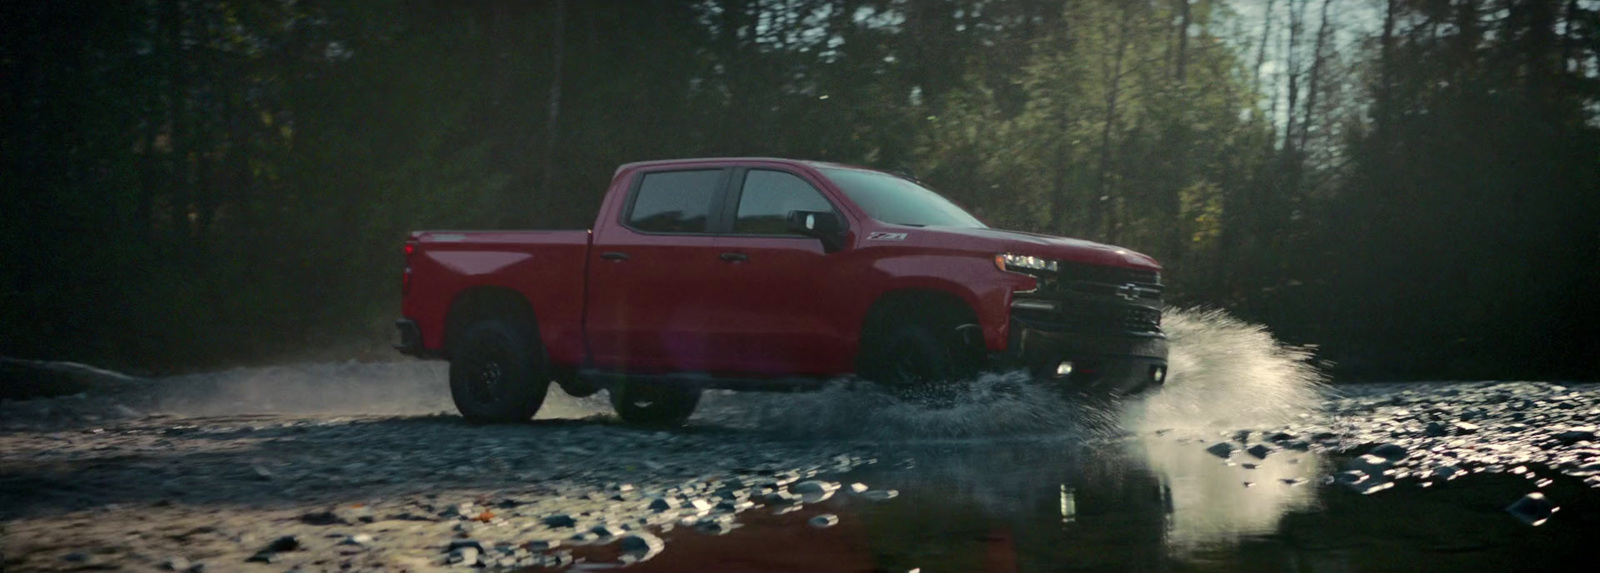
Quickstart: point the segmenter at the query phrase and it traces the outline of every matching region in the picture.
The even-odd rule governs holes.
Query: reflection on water
[[[1206,552],[1237,544],[1242,537],[1273,532],[1284,514],[1313,506],[1316,491],[1306,485],[1291,485],[1315,479],[1320,463],[1311,455],[1255,461],[1256,469],[1226,462],[1193,445],[1163,440],[1113,441],[1098,443],[1029,440],[1003,443],[924,445],[903,449],[904,460],[890,460],[846,477],[876,486],[902,489],[901,500],[887,505],[852,504],[853,517],[866,520],[873,535],[892,540],[879,547],[881,562],[937,570],[995,570],[990,562],[996,541],[1004,541],[1022,570],[1051,570],[1051,564],[1076,564],[1092,568],[1141,569],[1191,561]]]

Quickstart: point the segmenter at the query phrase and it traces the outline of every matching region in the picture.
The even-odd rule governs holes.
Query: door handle
[[[720,258],[725,261],[732,262],[743,262],[748,260],[748,256],[742,253],[732,252],[725,252],[720,255]]]
[[[629,258],[628,254],[621,252],[605,252],[600,255],[602,259],[614,261],[623,261]]]

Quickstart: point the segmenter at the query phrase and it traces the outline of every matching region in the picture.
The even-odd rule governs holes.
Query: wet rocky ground
[[[1180,316],[1167,321],[1174,338],[1174,376],[1163,393],[1121,407],[1086,409],[1013,377],[985,376],[957,409],[926,410],[856,387],[801,394],[710,394],[688,427],[666,432],[616,422],[603,401],[553,394],[537,420],[515,426],[472,426],[450,413],[441,363],[309,364],[147,380],[61,366],[52,372],[76,380],[61,396],[0,400],[0,562],[7,571],[297,571],[591,570],[624,566],[633,571],[983,571],[1136,570],[1185,571],[1553,570],[1589,559],[1600,524],[1599,386],[1591,384],[1496,382],[1326,386],[1303,359],[1246,325]]]

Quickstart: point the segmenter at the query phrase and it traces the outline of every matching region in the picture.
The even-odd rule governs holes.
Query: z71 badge
[[[906,239],[908,233],[878,232],[871,232],[866,240],[896,241],[902,241]]]

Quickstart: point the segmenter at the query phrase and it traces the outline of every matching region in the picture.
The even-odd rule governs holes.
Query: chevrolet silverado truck
[[[1166,375],[1167,342],[1160,327],[1163,289],[1156,261],[1127,249],[1068,238],[994,229],[911,178],[840,164],[769,158],[722,158],[639,162],[619,167],[591,229],[566,231],[417,231],[405,242],[399,351],[416,357],[448,359],[451,396],[464,418],[479,423],[529,420],[539,409],[552,382],[578,398],[606,389],[620,418],[631,423],[676,426],[692,415],[703,389],[770,390],[816,388],[830,380],[863,379],[897,391],[957,384],[984,370],[1028,369],[1039,382],[1104,396],[1130,394],[1160,386]]]

